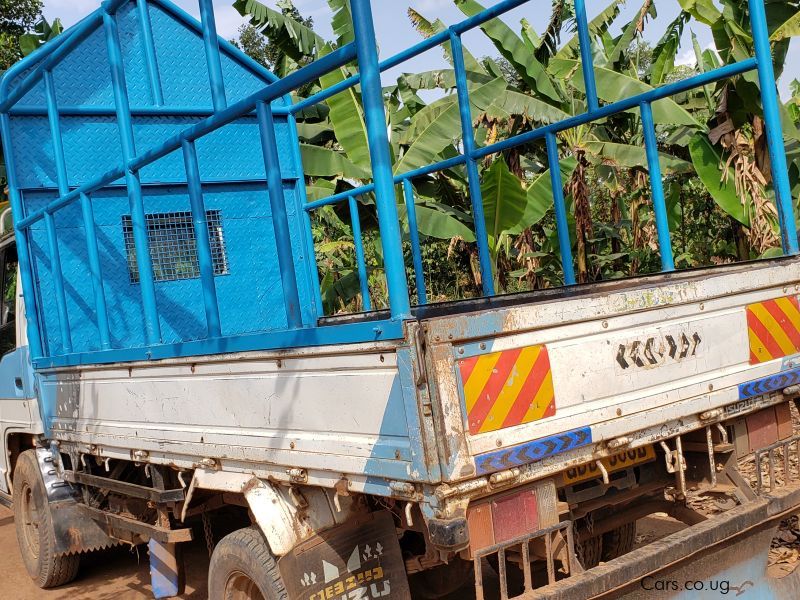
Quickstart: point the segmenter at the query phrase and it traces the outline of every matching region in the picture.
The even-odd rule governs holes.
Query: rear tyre
[[[636,522],[631,522],[603,534],[602,539],[602,561],[607,562],[625,554],[631,551],[635,545],[636,533]]]
[[[286,600],[288,596],[280,575],[277,564],[261,531],[256,527],[249,527],[233,532],[219,541],[212,554],[208,575],[209,600]]]
[[[77,575],[80,561],[80,555],[65,555],[55,553],[56,543],[51,513],[46,490],[39,466],[35,450],[28,450],[19,455],[13,476],[14,494],[13,508],[17,539],[24,564],[29,575],[40,588],[50,588],[65,584],[75,579]]]
[[[596,566],[600,563],[603,550],[603,536],[598,535],[591,538],[586,539],[576,545],[576,553],[580,562],[584,569],[590,569]]]

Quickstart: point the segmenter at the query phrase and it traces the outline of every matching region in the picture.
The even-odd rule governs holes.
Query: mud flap
[[[154,598],[158,599],[174,597],[183,594],[185,587],[185,580],[181,554],[181,545],[174,543],[162,543],[150,538],[148,545],[150,564],[151,585]]]
[[[73,554],[94,551],[112,547],[119,543],[110,538],[102,528],[83,511],[80,504],[74,500],[68,499],[55,502],[50,502],[49,506],[51,511],[56,545],[55,550],[57,554]]]
[[[411,599],[404,562],[400,548],[393,517],[388,511],[371,514],[322,533],[300,544],[291,552],[280,559],[278,564],[290,600],[404,600]]]

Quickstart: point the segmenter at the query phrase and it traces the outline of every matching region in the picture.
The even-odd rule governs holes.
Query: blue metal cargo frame
[[[413,179],[463,164],[467,174],[484,296],[495,295],[477,160],[535,140],[544,140],[553,186],[555,214],[565,285],[575,284],[572,250],[561,183],[557,133],[624,111],[639,108],[642,120],[662,266],[664,272],[675,270],[651,105],[661,99],[754,70],[758,72],[784,255],[797,255],[798,241],[763,0],[748,0],[756,56],[602,106],[597,95],[590,34],[584,0],[575,0],[577,29],[588,110],[583,114],[545,125],[484,147],[476,146],[461,36],[530,0],[505,0],[379,63],[370,0],[350,0],[355,40],[280,80],[217,36],[211,0],[200,0],[201,25],[213,111],[166,106],[159,76],[159,62],[148,15],[148,3],[163,7],[190,27],[199,28],[191,18],[165,0],[136,0],[141,22],[145,63],[151,90],[152,106],[130,106],[115,14],[131,0],[106,0],[96,12],[10,69],[0,81],[0,133],[6,154],[10,199],[14,216],[24,298],[37,299],[29,235],[34,223],[45,222],[63,353],[48,352],[43,341],[37,302],[27,302],[28,336],[33,363],[39,367],[167,358],[190,355],[403,338],[402,322],[412,317],[396,200],[396,186],[401,186],[408,219],[418,304],[428,303],[415,212]],[[389,299],[390,319],[327,325],[300,315],[297,277],[292,261],[287,214],[278,162],[274,117],[285,117],[296,139],[294,115],[360,84],[374,182],[309,203],[302,190],[307,252],[314,256],[310,214],[321,207],[347,202],[351,214],[357,264],[364,310],[372,310],[360,224],[358,198],[368,193],[375,195]],[[283,330],[223,338],[196,149],[198,140],[254,111],[258,122],[288,327]],[[182,152],[195,234],[207,334],[205,338],[173,345],[162,342],[139,172],[174,151]],[[393,175],[380,74],[443,43],[451,45],[464,151],[458,156],[403,173]],[[96,236],[91,194],[121,178],[125,180],[133,226],[146,345],[113,349]],[[85,233],[100,349],[89,353],[73,352],[54,213],[79,201]],[[10,118],[42,114],[40,108],[18,104],[42,80],[46,91],[46,111],[52,139],[59,197],[29,215],[20,193],[12,150]],[[63,115],[114,116],[118,124],[122,153],[121,165],[71,189],[66,174],[60,119]],[[90,106],[58,106],[51,71],[99,27],[104,31],[114,98],[114,110]],[[198,116],[201,120],[142,153],[137,152],[131,118],[136,115]],[[220,59],[221,46],[270,83],[239,102],[228,104]],[[294,104],[289,93],[355,60],[361,72]],[[315,315],[322,318],[320,283],[315,276]],[[299,147],[293,159],[300,165]]]

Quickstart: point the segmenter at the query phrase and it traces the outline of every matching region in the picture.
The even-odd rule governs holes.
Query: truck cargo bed
[[[42,399],[56,439],[78,442],[104,456],[129,453],[132,446],[175,464],[195,464],[200,455],[235,469],[256,470],[266,476],[286,479],[289,467],[303,469],[308,480],[332,487],[344,475],[356,485],[391,492],[391,481],[454,482],[521,466],[525,478],[534,479],[614,453],[611,441],[626,438],[626,445],[636,449],[703,426],[701,415],[718,410],[744,415],[775,402],[770,393],[800,377],[792,362],[800,347],[779,355],[753,358],[758,351],[749,336],[748,318],[752,309],[777,299],[796,307],[800,265],[795,260],[781,260],[681,276],[644,277],[638,286],[605,284],[502,308],[429,317],[406,327],[406,339],[397,341],[52,369],[43,371]],[[520,376],[516,384],[507,379],[485,398],[471,399],[466,364],[493,361],[485,378]],[[549,365],[532,381],[535,369],[520,362],[531,352],[546,353]],[[520,412],[519,403],[545,398],[540,410]],[[517,361],[503,370],[499,362],[507,352]],[[483,402],[482,416],[474,411]]]

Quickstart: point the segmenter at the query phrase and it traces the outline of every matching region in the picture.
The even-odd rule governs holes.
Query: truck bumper
[[[527,592],[517,598],[531,599],[620,598],[628,599],[697,598],[745,597],[763,600],[787,600],[800,598],[800,568],[779,579],[767,574],[767,560],[771,542],[781,520],[800,512],[800,485],[794,485],[762,496],[757,499],[668,536],[614,560],[546,587]]]

